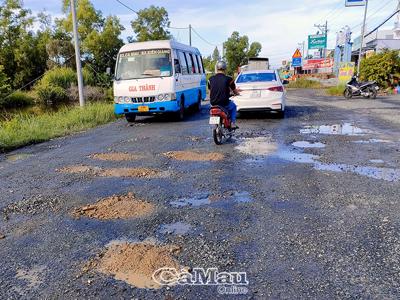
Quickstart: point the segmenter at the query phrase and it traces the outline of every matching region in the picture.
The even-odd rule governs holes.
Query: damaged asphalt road
[[[201,114],[189,115],[184,122],[171,122],[158,118],[141,118],[131,126],[122,120],[79,134],[24,148],[0,157],[0,275],[0,299],[41,298],[62,298],[192,299],[339,298],[398,298],[400,293],[400,130],[400,98],[393,96],[380,97],[376,100],[328,98],[308,90],[289,91],[286,119],[246,115],[239,120],[240,129],[231,142],[221,146],[214,146],[208,122],[208,109],[204,106]],[[148,281],[152,268],[165,263],[184,268],[216,268],[220,271],[247,273],[247,294],[237,295],[220,295],[216,286],[191,286],[153,287]],[[135,269],[136,273],[126,274],[128,266]],[[146,213],[138,213],[135,207],[142,207]],[[118,209],[130,210],[132,213],[118,213]]]

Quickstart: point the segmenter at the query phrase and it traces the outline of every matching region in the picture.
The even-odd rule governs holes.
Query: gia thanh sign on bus
[[[308,49],[319,49],[326,48],[327,46],[327,39],[326,35],[323,35],[318,34],[314,35],[309,35],[308,38]]]
[[[366,0],[346,0],[345,2],[345,6],[347,7],[356,6],[364,6],[366,4]]]

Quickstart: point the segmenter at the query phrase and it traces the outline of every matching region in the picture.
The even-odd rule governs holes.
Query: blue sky
[[[216,44],[221,50],[221,45],[234,30],[239,31],[242,35],[246,34],[251,41],[258,41],[263,45],[262,55],[270,58],[274,65],[279,65],[281,60],[290,58],[299,43],[307,40],[307,35],[315,33],[317,29],[312,26],[316,23],[323,23],[328,20],[329,33],[328,46],[333,48],[336,40],[336,32],[346,25],[353,28],[353,38],[360,34],[363,8],[359,7],[346,8],[343,0],[288,0],[284,1],[258,0],[237,1],[217,0],[189,0],[142,1],[120,0],[136,10],[145,8],[151,5],[164,6],[168,11],[172,27],[187,27],[189,23],[207,42],[203,40],[193,33],[193,45],[199,48],[203,55],[211,54]],[[118,15],[126,29],[123,33],[123,37],[134,35],[129,22],[136,17],[133,13],[114,0],[91,0],[95,7],[103,12],[103,15]],[[397,0],[370,0],[369,5],[367,26],[371,29],[378,24],[394,11],[397,5]],[[49,13],[55,17],[61,15],[61,0],[44,1],[40,0],[25,0],[23,5],[35,12],[45,9]],[[171,32],[178,41],[188,43],[188,31],[171,29]],[[393,28],[393,21],[389,21],[389,28]]]

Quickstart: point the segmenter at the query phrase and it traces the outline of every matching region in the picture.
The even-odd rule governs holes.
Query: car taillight
[[[283,87],[281,86],[274,86],[276,87],[271,87],[267,89],[270,91],[279,92],[283,92]]]

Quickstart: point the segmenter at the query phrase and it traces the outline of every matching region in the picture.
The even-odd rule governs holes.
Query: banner
[[[321,58],[323,59],[313,59],[305,60],[303,66],[302,70],[312,70],[319,69],[332,68],[333,66],[333,59],[331,58],[325,58],[327,59]]]
[[[339,64],[339,71],[338,78],[339,82],[344,83],[345,83],[351,80],[351,79],[354,74],[355,63],[353,62],[343,62]]]

